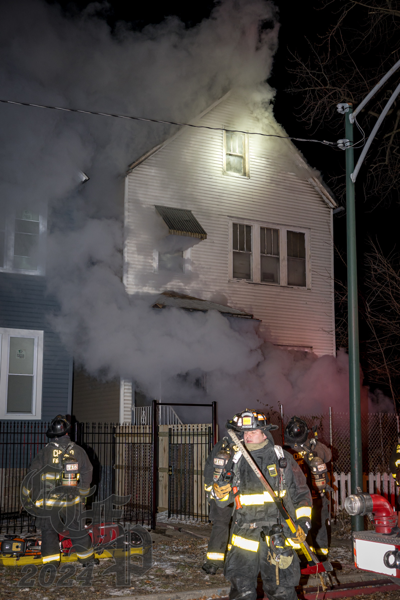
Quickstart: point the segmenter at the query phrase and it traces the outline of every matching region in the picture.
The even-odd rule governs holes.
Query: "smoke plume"
[[[348,408],[348,359],[343,352],[336,357],[297,356],[278,349],[259,336],[255,324],[227,319],[217,312],[191,314],[177,309],[153,310],[148,296],[128,297],[122,283],[122,255],[123,237],[122,206],[124,179],[129,164],[175,131],[177,127],[1,104],[0,109],[1,164],[0,211],[19,210],[47,211],[48,227],[46,275],[49,291],[57,297],[61,310],[48,318],[77,363],[92,375],[104,378],[130,377],[148,397],[194,402],[200,398],[219,401],[221,424],[235,412],[259,401],[275,406],[281,401],[291,412],[308,413],[332,405]],[[223,0],[217,3],[210,17],[189,29],[177,18],[169,18],[159,25],[150,25],[136,32],[121,22],[112,32],[101,15],[108,3],[94,3],[79,15],[66,17],[57,5],[38,0],[18,0],[3,7],[0,28],[2,66],[0,77],[2,96],[11,100],[187,122],[230,89],[243,88],[254,99],[270,98],[272,93],[266,84],[277,45],[278,28],[274,6],[265,0]],[[154,247],[160,244],[160,236],[154,231]],[[91,178],[82,186],[82,171]],[[199,374],[206,379],[205,385],[198,384]]]

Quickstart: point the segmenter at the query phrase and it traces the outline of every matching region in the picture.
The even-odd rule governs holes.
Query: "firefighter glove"
[[[215,496],[220,500],[224,498],[226,496],[231,492],[232,488],[230,484],[226,484],[221,486],[214,482],[213,487],[213,491]]]
[[[311,528],[311,519],[308,517],[299,517],[295,522],[296,526],[301,528],[306,535],[307,535],[309,531]]]
[[[295,543],[300,544],[302,544],[306,539],[307,535],[302,528],[303,527],[298,526],[297,529],[296,533],[296,537],[292,537],[292,539]]]

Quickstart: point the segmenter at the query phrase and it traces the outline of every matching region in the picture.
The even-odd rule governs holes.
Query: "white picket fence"
[[[363,491],[371,494],[378,493],[386,497],[396,511],[396,498],[399,494],[399,486],[396,486],[392,475],[387,473],[373,473],[363,474]],[[339,510],[344,509],[344,502],[347,496],[351,494],[351,473],[333,473],[333,486],[334,491],[332,494],[332,514],[336,514]]]

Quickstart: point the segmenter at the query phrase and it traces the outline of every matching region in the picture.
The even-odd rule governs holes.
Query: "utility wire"
[[[92,111],[70,108],[44,105],[31,103],[0,99],[0,103],[7,104],[45,109],[99,116],[146,122],[163,124],[186,127],[205,129],[216,131],[227,131],[223,128],[201,125],[148,118],[110,113]],[[290,139],[295,141],[320,143],[326,145],[337,148],[337,143],[324,140],[306,139],[288,136],[283,136],[276,134],[269,134],[258,132],[250,132],[235,129],[230,131],[251,135],[257,135],[265,137],[272,137],[284,139]]]

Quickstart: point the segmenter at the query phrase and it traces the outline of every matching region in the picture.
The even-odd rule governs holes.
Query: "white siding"
[[[334,354],[333,251],[332,212],[309,180],[312,174],[303,164],[288,141],[249,135],[250,178],[242,178],[223,174],[223,131],[185,129],[182,133],[134,168],[127,178],[125,201],[125,222],[126,228],[124,280],[129,293],[141,291],[152,292],[170,289],[206,299],[212,299],[217,294],[226,296],[226,304],[250,312],[261,321],[272,342],[282,345],[311,347],[318,355]],[[311,288],[307,289],[229,280],[229,223],[232,217],[310,230]],[[155,273],[153,264],[154,242],[151,234],[154,221],[154,204],[190,209],[206,231],[208,238],[191,248],[192,272],[167,278],[165,273]],[[231,96],[201,118],[201,124],[230,129],[263,130],[275,133],[270,122],[260,123]]]

